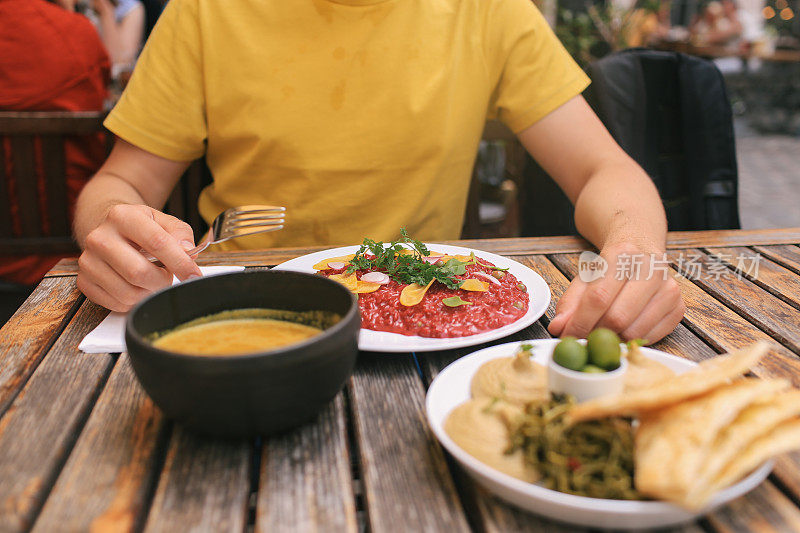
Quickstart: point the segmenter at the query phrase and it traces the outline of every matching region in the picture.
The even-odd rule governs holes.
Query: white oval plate
[[[520,344],[532,344],[535,361],[545,366],[558,339],[546,339],[508,343],[479,350],[452,363],[435,378],[428,391],[426,399],[427,418],[436,437],[447,450],[474,479],[501,498],[522,508],[558,521],[595,528],[634,529],[672,526],[689,522],[752,490],[767,477],[773,466],[773,461],[767,462],[741,481],[717,494],[706,508],[696,514],[672,504],[659,501],[630,501],[601,499],[578,496],[555,491],[508,476],[482,463],[461,449],[444,431],[443,424],[451,410],[470,398],[470,383],[477,369],[488,360],[514,355]],[[645,355],[666,365],[677,373],[685,372],[696,365],[692,362],[657,350],[642,348]]]
[[[497,329],[465,337],[437,338],[430,338],[362,329],[359,336],[359,349],[364,351],[387,352],[423,352],[450,349],[480,344],[505,337],[530,325],[543,315],[550,302],[551,294],[548,286],[541,276],[529,268],[511,259],[487,252],[449,245],[425,244],[431,250],[452,255],[469,255],[472,251],[478,257],[489,261],[500,268],[505,268],[527,287],[530,300],[528,311],[517,321]],[[290,260],[276,266],[275,269],[314,273],[313,265],[325,259],[355,253],[360,246],[347,246],[313,253]]]

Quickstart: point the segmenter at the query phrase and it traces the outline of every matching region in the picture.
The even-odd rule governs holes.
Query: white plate
[[[505,268],[527,287],[530,300],[528,310],[521,318],[512,323],[497,329],[465,337],[439,338],[430,338],[362,329],[359,338],[359,349],[364,351],[387,352],[420,352],[442,350],[475,345],[505,337],[530,325],[543,315],[550,302],[550,290],[543,278],[531,269],[513,260],[487,252],[449,245],[425,244],[434,252],[443,252],[449,255],[469,255],[472,251],[478,257],[486,260],[501,268]],[[314,253],[299,257],[280,264],[275,269],[314,273],[313,265],[325,259],[355,253],[360,246],[348,246]]]
[[[461,449],[444,431],[443,424],[450,411],[470,398],[470,383],[477,369],[488,360],[514,355],[520,344],[533,344],[534,360],[545,366],[558,338],[517,342],[499,345],[477,351],[452,363],[439,374],[429,388],[426,399],[427,418],[436,437],[447,450],[474,479],[501,498],[520,507],[558,521],[596,528],[633,529],[674,526],[688,522],[752,490],[767,477],[774,463],[770,460],[738,483],[718,493],[704,510],[695,514],[670,503],[655,501],[628,501],[590,498],[558,492],[508,476],[482,463]],[[644,355],[666,365],[677,373],[685,372],[695,366],[693,362],[656,350],[643,348]]]

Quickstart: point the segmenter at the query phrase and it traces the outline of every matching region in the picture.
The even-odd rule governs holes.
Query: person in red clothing
[[[0,111],[99,111],[103,109],[110,75],[110,65],[108,55],[95,28],[87,18],[44,0],[0,0],[0,20],[3,28],[0,32]],[[65,144],[66,173],[69,206],[73,205],[81,188],[101,165],[106,155],[104,134],[69,139]],[[38,282],[61,256],[49,255],[45,256],[0,256],[0,283],[5,282],[6,304],[14,286],[19,300],[20,286],[29,287]],[[8,158],[1,163],[5,166],[9,189],[13,187],[14,174],[12,162]],[[18,224],[17,206],[11,205],[13,224]],[[4,154],[10,154],[10,139],[2,139],[6,143]],[[4,298],[0,291],[0,301]]]

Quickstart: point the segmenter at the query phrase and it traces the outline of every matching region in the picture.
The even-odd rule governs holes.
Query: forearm
[[[114,14],[113,7],[106,9],[98,10],[98,16],[102,30],[101,34],[103,43],[111,59],[112,63],[116,63],[121,62],[122,48],[121,38]]]
[[[677,282],[669,276],[635,276],[626,267],[625,256],[645,254],[640,263],[649,264],[664,252],[667,226],[664,210],[657,190],[648,176],[615,142],[582,98],[576,97],[518,135],[531,154],[555,180],[575,206],[575,219],[578,230],[600,249],[611,274],[590,281],[577,275],[558,302],[555,316],[547,327],[552,335],[586,337],[596,326],[609,327],[627,339],[643,338],[655,342],[671,332],[682,317],[685,309]]]
[[[77,201],[74,226],[74,234],[79,244],[83,247],[86,236],[104,221],[110,209],[116,205],[124,204],[148,206],[155,209],[161,209],[168,199],[171,192],[188,166],[190,162],[172,161],[145,151],[121,139],[117,139],[108,159],[84,188]]]
[[[109,210],[113,205],[126,204],[134,205],[147,203],[138,190],[122,178],[101,169],[86,185],[79,196],[76,205],[74,220],[74,236],[83,249],[85,236],[104,221]]]
[[[642,169],[631,160],[621,159],[600,166],[590,178],[582,189],[575,203],[575,222],[580,233],[600,249],[616,244],[629,243],[648,253],[662,253],[665,248],[667,225],[664,210],[657,190],[651,180]]]

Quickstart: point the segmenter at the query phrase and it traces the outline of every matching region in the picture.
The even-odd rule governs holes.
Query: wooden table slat
[[[727,265],[738,276],[743,276],[774,296],[800,311],[800,277],[789,269],[746,247],[733,247],[729,248],[705,248],[707,255],[715,257]]]
[[[35,524],[34,531],[44,533],[60,530],[73,531],[129,531],[141,523],[155,473],[154,468],[157,461],[159,434],[164,431],[165,424],[162,415],[137,382],[127,354],[122,354],[117,363],[49,497]]]
[[[350,457],[348,450],[346,418],[344,396],[341,392],[319,416],[317,420],[290,432],[267,440],[263,449],[259,486],[257,500],[256,531],[265,533],[273,531],[323,531],[354,532],[358,531]]]
[[[555,317],[556,305],[568,288],[570,281],[546,255],[531,255],[517,258],[521,263],[535,271],[544,278],[549,287],[551,294],[551,301],[542,319],[547,325]]]
[[[721,263],[697,249],[683,251],[683,255],[673,252],[668,252],[668,257],[682,274],[703,288],[707,292],[768,333],[775,339],[795,352],[800,354],[800,310],[796,309],[764,290],[756,284],[741,276],[737,276],[723,265],[721,271],[717,270]],[[688,262],[697,257],[697,264],[702,265],[697,276]],[[682,259],[687,263],[681,264]]]
[[[212,439],[196,436],[176,426],[172,432],[165,462],[145,526],[145,532],[205,531],[242,533],[247,522],[250,487],[250,470],[253,448],[251,442]]]
[[[800,503],[800,450],[779,456],[776,460],[776,465],[773,471],[773,475],[779,482],[796,503]]]
[[[713,528],[722,533],[738,533],[748,531],[754,531],[793,532],[800,531],[800,509],[770,482],[764,482],[745,496],[738,498],[709,516],[708,521]]]
[[[364,489],[366,511],[370,529],[377,533],[402,529],[408,531],[465,531],[469,527],[441,448],[432,433],[425,418],[424,389],[412,357],[405,355],[362,353],[359,357],[357,368],[348,385],[348,390],[354,416],[354,429],[358,444],[358,457]]]
[[[1,417],[67,323],[71,319],[78,307],[80,293],[76,287],[73,279],[64,281],[44,279],[18,310],[0,330],[0,417]]]
[[[794,245],[776,245],[772,246],[751,246],[755,251],[800,275],[800,246]]]
[[[83,424],[114,364],[114,359],[108,354],[83,354],[77,348],[78,343],[105,315],[106,311],[96,306],[82,306],[46,356],[0,422],[0,524],[9,531],[21,531],[30,527],[45,498],[68,455]]]

